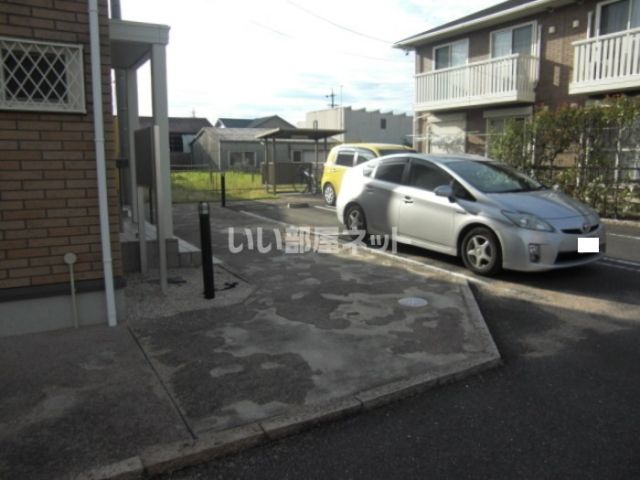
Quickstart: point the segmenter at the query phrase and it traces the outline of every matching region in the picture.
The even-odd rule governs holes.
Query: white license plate
[[[600,253],[600,242],[598,237],[578,237],[578,253]]]

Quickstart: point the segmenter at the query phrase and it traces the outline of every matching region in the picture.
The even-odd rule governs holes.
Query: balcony
[[[612,92],[635,88],[640,88],[640,28],[636,28],[617,33],[590,39],[574,42],[574,61],[573,80],[569,87],[569,94],[587,94]]]
[[[528,55],[517,54],[449,68],[436,70],[416,75],[416,111],[434,111],[466,107],[524,102],[532,104],[535,100],[535,88],[538,78],[539,58]]]

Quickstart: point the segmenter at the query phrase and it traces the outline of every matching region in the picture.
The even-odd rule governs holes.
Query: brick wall
[[[56,284],[68,281],[68,268],[62,260],[66,252],[77,253],[76,278],[80,280],[102,279],[102,269],[91,88],[90,41],[86,0],[3,0],[0,4],[0,36],[78,44],[84,46],[84,65],[86,114],[51,113],[0,111],[0,289]],[[105,136],[112,249],[115,276],[121,275],[118,204],[114,153],[111,148],[113,144],[112,105],[111,98],[107,0],[99,0],[100,18],[103,105],[105,116]]]

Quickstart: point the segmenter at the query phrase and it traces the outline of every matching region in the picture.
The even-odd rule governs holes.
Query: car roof
[[[419,158],[431,161],[435,163],[444,164],[455,162],[464,161],[479,161],[484,162],[495,161],[489,158],[478,155],[460,153],[448,154],[426,154],[416,153],[412,154],[412,158]]]
[[[405,145],[384,143],[345,143],[334,147],[337,148],[369,148],[377,150],[382,149],[387,149],[391,148],[396,149],[404,149],[411,150],[413,148]]]

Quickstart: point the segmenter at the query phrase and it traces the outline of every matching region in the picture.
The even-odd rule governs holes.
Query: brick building
[[[113,37],[113,21],[109,20],[107,0],[98,0],[96,14],[100,56],[98,64],[92,65],[91,30],[91,0],[3,0],[0,5],[0,335],[28,332],[73,326],[69,267],[63,260],[64,254],[73,253],[78,257],[74,267],[80,324],[105,323],[110,311],[114,316],[123,311],[121,250],[119,240],[119,211],[115,160],[111,86],[112,51],[127,39]],[[97,120],[94,115],[92,66],[99,68],[104,128],[96,131]],[[103,157],[106,170],[105,187],[107,209],[103,208],[103,222],[101,227],[98,165]],[[111,303],[105,292],[110,281],[116,287]],[[135,28],[139,25],[120,21],[119,36],[124,27]],[[108,223],[110,242],[102,242]]]
[[[396,47],[414,51],[416,55],[416,92],[414,137],[416,149],[427,152],[454,151],[485,152],[489,132],[499,132],[507,118],[525,119],[542,105],[554,108],[562,104],[582,104],[600,99],[607,94],[625,93],[636,94],[640,89],[640,0],[510,0],[397,42]]]

